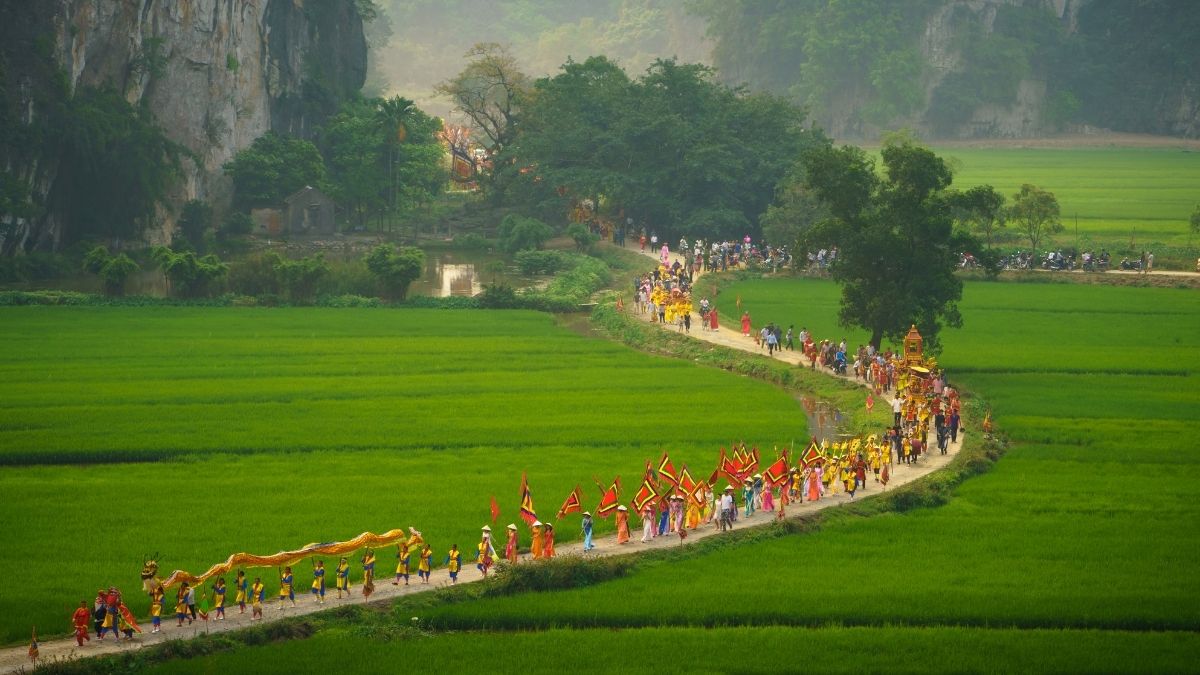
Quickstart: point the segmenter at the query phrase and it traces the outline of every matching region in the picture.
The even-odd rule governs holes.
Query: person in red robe
[[[709,319],[710,327],[714,332],[719,329],[717,312],[715,308],[710,310],[708,318]]]
[[[741,326],[742,332],[744,336],[750,336],[751,332],[751,321],[749,312],[744,312],[741,318]]]
[[[82,600],[79,608],[76,609],[72,616],[75,638],[79,646],[83,645],[84,640],[90,641],[90,637],[88,629],[88,624],[91,618],[91,613],[86,600]]]
[[[542,554],[542,558],[553,558],[555,554],[554,547],[554,529],[552,525],[548,523],[544,524]]]
[[[509,524],[507,527],[507,541],[505,549],[505,559],[512,563],[516,563],[518,558],[518,531],[515,524]]]

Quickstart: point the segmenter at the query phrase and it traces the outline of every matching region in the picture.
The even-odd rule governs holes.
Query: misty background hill
[[[1016,138],[1101,129],[1192,137],[1200,136],[1200,2],[1185,0],[644,0],[377,0],[383,17],[367,26],[373,65],[367,88],[411,97],[433,114],[449,114],[448,103],[432,98],[433,85],[457,73],[465,63],[461,55],[477,41],[509,45],[528,74],[537,77],[554,73],[566,59],[605,53],[636,74],[657,57],[714,65],[726,83],[782,94],[808,106],[814,120],[836,138],[873,140],[884,129],[908,127],[938,138]]]

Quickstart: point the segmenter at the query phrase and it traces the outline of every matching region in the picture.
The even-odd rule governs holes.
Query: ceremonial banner
[[[685,464],[680,473],[679,478],[678,485],[685,492],[690,492],[696,484],[695,480],[692,477]]]
[[[519,515],[527,524],[531,526],[538,520],[532,500],[527,480],[527,475],[523,472],[522,479]]]
[[[640,513],[659,496],[653,484],[646,478],[631,503],[636,512]]]
[[[597,509],[597,514],[606,518],[618,508],[619,504],[619,491],[620,489],[619,478],[618,476],[604,494]]]
[[[561,519],[564,515],[581,511],[581,503],[582,495],[579,485],[574,489],[566,499],[557,514],[557,518]]]
[[[497,521],[500,511],[497,501],[493,494],[490,499],[490,511],[491,517],[493,524]]]
[[[688,498],[692,500],[697,506],[703,507],[705,502],[705,491],[708,486],[703,480],[694,484],[688,493]]]
[[[807,449],[800,462],[806,467],[810,467],[823,457],[821,450],[818,447],[815,438],[814,438]]]
[[[785,481],[788,477],[788,464],[785,452],[781,457],[768,467],[764,472],[764,478],[767,484],[771,486],[777,485]]]
[[[735,483],[740,484],[743,478],[740,463],[734,459],[723,455],[722,460],[721,472],[727,476],[729,480]]]
[[[659,475],[665,478],[673,485],[679,485],[679,480],[676,471],[669,459],[668,454],[665,452],[660,460],[657,471]]]
[[[744,452],[744,458],[740,473],[745,477],[752,476],[757,470],[759,466],[759,452],[757,448],[754,448],[751,452],[747,453]]]

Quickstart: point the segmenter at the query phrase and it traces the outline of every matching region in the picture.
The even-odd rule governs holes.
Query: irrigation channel
[[[187,639],[208,633],[220,633],[296,616],[305,615],[349,604],[384,603],[405,595],[435,591],[450,586],[448,574],[444,568],[432,570],[429,583],[392,586],[388,557],[381,556],[382,573],[369,602],[360,595],[361,585],[355,584],[353,597],[341,600],[327,594],[325,604],[317,604],[311,597],[298,593],[297,607],[284,606],[275,598],[264,601],[263,621],[251,622],[249,611],[239,615],[236,606],[227,609],[228,618],[223,621],[208,620],[177,627],[172,613],[166,611],[173,606],[172,596],[166,601],[161,633],[138,633],[133,641],[93,640],[78,648],[73,637],[64,637],[66,631],[41,629],[46,641],[39,642],[40,662],[88,657],[139,649],[173,640]],[[595,539],[594,550],[584,553],[581,541],[556,545],[557,556],[598,556],[629,555],[672,547],[686,547],[700,540],[720,535],[713,523],[689,531],[686,540],[673,535],[660,536],[642,544],[639,539],[640,528],[631,522],[631,541],[617,545],[615,534]],[[959,453],[968,426],[964,424],[957,442],[950,444],[946,455],[927,454],[915,465],[896,464],[887,489],[869,480],[866,487],[858,492],[863,499],[909,484],[946,466]],[[752,340],[731,329],[723,327],[717,331],[692,331],[691,338],[755,353],[760,351]],[[836,495],[828,495],[816,502],[790,503],[786,510],[786,519],[802,518],[825,509],[838,507],[851,501],[844,492]],[[30,667],[26,645],[0,649],[0,673],[17,672]],[[775,513],[759,511],[747,518],[739,517],[736,529],[769,525],[777,519]],[[459,583],[474,583],[483,579],[471,560],[465,560]],[[800,352],[783,352],[779,359],[800,366]],[[61,627],[69,626],[69,616],[64,614]],[[296,584],[300,591],[308,587],[306,580]],[[885,396],[880,405],[890,405],[891,399]],[[132,592],[139,592],[136,583],[128,585]],[[529,560],[528,554],[520,556],[523,562]],[[663,330],[676,330],[669,325]]]

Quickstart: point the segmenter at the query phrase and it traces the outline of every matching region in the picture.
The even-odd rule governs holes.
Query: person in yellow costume
[[[239,569],[235,580],[236,600],[235,600],[239,607],[239,614],[244,613],[248,599],[248,581],[243,570]]]
[[[419,555],[418,576],[423,579],[423,583],[429,583],[431,568],[432,548],[426,543],[421,551]]]
[[[265,592],[265,587],[260,578],[256,577],[254,582],[250,588],[251,592],[252,620],[261,620],[263,608],[262,603]]]
[[[350,590],[349,574],[350,568],[347,558],[342,557],[335,569],[335,584],[338,599],[342,599],[342,592],[345,591],[349,596]]]
[[[543,554],[543,544],[544,540],[543,533],[543,524],[539,521],[535,521],[532,526],[531,553],[532,558],[536,560],[541,558]]]
[[[694,529],[700,525],[701,517],[701,508],[690,496],[687,500],[685,515],[685,527],[688,529]]]
[[[447,568],[452,585],[457,583],[457,578],[461,565],[461,553],[458,549],[457,544],[453,544],[447,556]]]
[[[409,585],[410,571],[410,550],[407,542],[402,541],[397,546],[397,565],[395,574],[395,578],[391,585],[398,585],[403,576],[404,585]]]
[[[286,566],[279,574],[280,578],[280,588],[279,592],[280,604],[280,609],[284,609],[283,599],[286,598],[290,600],[293,607],[295,606],[295,597],[293,587],[294,577],[290,566]]]

